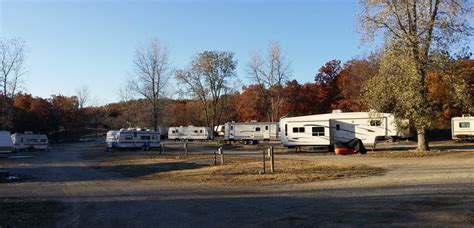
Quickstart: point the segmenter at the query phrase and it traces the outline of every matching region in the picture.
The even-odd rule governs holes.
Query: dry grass
[[[464,151],[444,151],[438,150],[424,151],[410,150],[406,150],[404,151],[392,151],[372,152],[368,152],[366,156],[378,158],[408,158],[429,157],[440,156],[449,155],[463,153],[467,153]]]
[[[263,175],[263,165],[261,161],[258,161],[254,158],[235,158],[223,165],[203,167],[195,169],[185,169],[159,173],[148,176],[147,178],[159,179],[169,181],[195,182],[200,183],[218,183],[241,184],[250,184],[267,185],[311,182],[347,178],[364,177],[374,175],[380,175],[385,172],[382,168],[359,165],[324,164],[316,162],[285,160],[280,160],[276,161],[275,166],[276,172],[272,174],[269,171],[269,163],[267,163],[267,173]]]

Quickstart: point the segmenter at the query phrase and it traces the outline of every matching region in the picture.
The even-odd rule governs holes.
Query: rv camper
[[[225,125],[219,125],[214,127],[214,131],[216,136],[221,136],[221,137],[225,135]]]
[[[229,122],[225,124],[224,129],[225,132],[224,136],[224,140],[231,141],[239,141],[244,144],[255,144],[261,141],[268,141],[279,140],[279,127],[277,122],[254,122]]]
[[[473,140],[474,140],[474,117],[467,114],[465,114],[460,117],[455,117],[451,119],[451,125],[452,139],[458,142],[462,141]]]
[[[127,128],[129,129],[124,129],[108,131],[106,138],[107,150],[130,149],[140,149],[147,150],[153,148],[160,148],[160,133],[146,129],[134,128]]]
[[[211,129],[207,127],[198,127],[192,126],[184,127],[180,126],[182,127],[170,127],[168,131],[168,139],[175,140],[205,140],[212,139],[213,135]]]
[[[0,131],[0,153],[9,153],[13,151],[14,147],[13,148],[13,143],[11,137],[10,132],[6,131]]]
[[[49,142],[47,136],[43,134],[35,134],[32,132],[27,132],[23,133],[16,133],[11,136],[14,145],[14,149],[17,151],[24,150],[48,150],[49,144]]]
[[[344,113],[339,110],[334,110],[333,113],[295,117],[283,118],[280,120],[281,136],[281,143],[287,147],[312,146],[327,146],[331,150],[335,143],[346,142],[355,138],[361,139],[364,145],[375,146],[376,139],[382,137],[386,138],[391,137],[397,137],[409,135],[408,121],[400,121],[407,126],[396,127],[394,115],[387,113],[352,112]]]

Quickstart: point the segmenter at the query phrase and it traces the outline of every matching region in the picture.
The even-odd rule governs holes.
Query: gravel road
[[[301,226],[449,226],[474,227],[474,150],[468,146],[466,151],[440,156],[417,158],[379,158],[360,156],[342,156],[286,154],[276,156],[282,158],[320,161],[324,163],[340,163],[363,164],[381,167],[388,171],[385,175],[362,178],[346,179],[308,183],[265,187],[234,185],[230,186],[195,183],[181,183],[135,178],[124,178],[119,173],[102,172],[96,159],[87,155],[104,152],[95,142],[55,146],[48,152],[34,153],[32,157],[0,157],[0,166],[7,167],[10,172],[31,175],[32,180],[21,182],[0,184],[0,198],[19,198],[29,200],[57,200],[63,202],[67,208],[61,215],[62,219],[55,224],[59,227],[69,226],[74,227],[139,227],[148,226],[171,227],[251,227],[270,226],[274,227]]]

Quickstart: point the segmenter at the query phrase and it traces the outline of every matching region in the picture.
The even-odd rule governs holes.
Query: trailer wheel
[[[328,152],[334,152],[335,150],[334,145],[329,145],[328,148]]]
[[[241,140],[241,143],[245,145],[249,144],[248,143],[247,140]]]
[[[255,141],[253,140],[249,140],[248,143],[250,145],[254,145],[255,143]]]

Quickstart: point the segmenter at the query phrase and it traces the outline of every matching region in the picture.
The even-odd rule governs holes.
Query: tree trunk
[[[422,151],[429,151],[430,149],[428,143],[428,141],[426,139],[426,133],[424,129],[422,130],[418,130],[417,137],[418,142],[417,146],[417,150]]]

